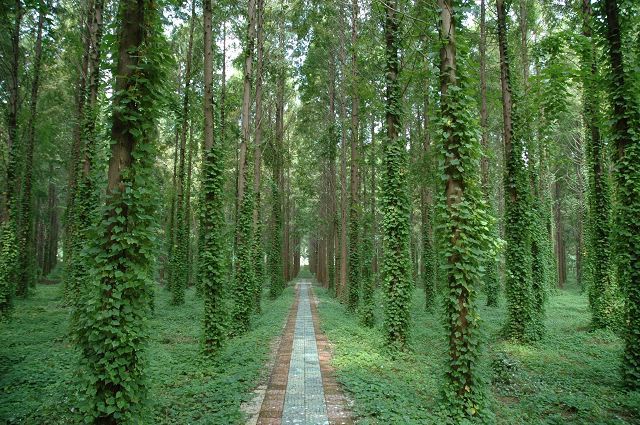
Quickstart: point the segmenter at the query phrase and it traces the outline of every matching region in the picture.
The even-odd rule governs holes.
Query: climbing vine
[[[135,423],[141,420],[147,392],[145,376],[145,347],[147,338],[146,321],[151,304],[152,286],[152,271],[156,229],[154,213],[157,209],[154,168],[156,153],[156,135],[155,122],[163,97],[161,86],[168,57],[161,30],[160,18],[155,2],[148,0],[141,2],[128,0],[120,3],[119,18],[122,24],[118,44],[119,62],[113,102],[112,143],[112,158],[109,169],[109,186],[106,203],[101,212],[101,218],[92,235],[89,250],[93,263],[80,307],[76,312],[76,338],[81,352],[85,375],[81,411],[85,422],[112,423]]]
[[[253,252],[254,245],[253,222],[253,191],[248,182],[241,204],[237,224],[238,228],[237,253],[237,261],[235,279],[235,287],[233,292],[234,304],[234,323],[235,327],[234,331],[238,334],[244,333],[249,330],[251,315],[254,310],[255,292],[255,275],[253,263],[255,258]]]
[[[625,347],[623,356],[622,375],[624,384],[628,389],[635,390],[640,389],[640,329],[637,325],[640,321],[640,220],[640,172],[637,167],[640,162],[640,136],[636,130],[640,125],[640,105],[638,99],[630,93],[638,93],[640,82],[636,74],[628,71],[623,50],[623,29],[629,24],[624,15],[620,13],[618,1],[604,0],[600,4],[606,19],[606,37],[610,68],[609,89],[613,125],[612,132],[614,150],[614,174],[618,199],[614,211],[613,239],[615,243],[616,262],[618,283],[625,296],[625,318],[626,328],[624,333]]]
[[[15,266],[17,258],[17,246],[15,238],[15,231],[12,220],[8,220],[0,225],[0,319],[7,317],[13,307],[14,287]]]
[[[277,184],[277,173],[275,169],[271,183],[272,201],[272,219],[271,248],[268,253],[268,264],[270,276],[270,286],[269,291],[271,298],[276,298],[281,294],[285,286],[283,271],[282,258],[283,243],[282,238],[283,222],[281,194]]]
[[[386,120],[386,134],[383,144],[383,162],[385,171],[382,187],[382,206],[383,216],[382,220],[383,248],[384,255],[381,269],[384,289],[386,295],[384,324],[386,344],[391,350],[399,350],[405,347],[409,331],[409,307],[411,296],[411,282],[410,278],[411,262],[409,250],[410,226],[409,217],[408,178],[407,155],[405,147],[405,140],[399,133],[401,126],[402,111],[399,76],[399,20],[397,14],[397,2],[389,1],[385,7],[386,15],[385,26],[386,52],[386,92],[387,98],[385,106]]]
[[[224,164],[223,149],[218,142],[204,152],[202,176],[202,191],[203,195],[200,210],[200,236],[198,265],[199,277],[203,289],[204,307],[204,341],[205,353],[214,354],[221,348],[225,340],[226,328],[226,314],[223,301],[224,291],[226,262],[224,204]]]

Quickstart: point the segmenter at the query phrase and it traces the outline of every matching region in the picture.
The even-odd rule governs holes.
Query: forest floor
[[[547,335],[543,341],[532,345],[519,345],[499,339],[499,332],[505,313],[504,307],[494,308],[481,307],[485,353],[481,367],[483,378],[490,383],[489,404],[498,424],[640,424],[640,393],[626,393],[620,388],[618,368],[622,345],[620,338],[609,331],[589,331],[590,316],[585,295],[569,289],[551,296],[547,309]],[[263,314],[255,318],[252,331],[231,340],[213,364],[202,361],[200,343],[202,302],[193,289],[188,290],[185,306],[170,307],[170,293],[157,288],[155,316],[149,322],[151,338],[148,352],[149,398],[149,424],[242,424],[247,419],[240,406],[254,398],[254,389],[269,378],[267,364],[275,339],[281,334],[280,345],[288,338],[285,323],[291,322],[297,308],[295,288],[290,287],[275,301],[263,300]],[[306,295],[314,322],[311,328],[306,317],[306,329],[314,331],[323,379],[333,374],[355,404],[351,407],[358,424],[438,424],[437,413],[446,352],[446,335],[440,314],[424,312],[422,290],[415,290],[412,308],[413,325],[408,351],[393,358],[383,348],[381,293],[376,293],[377,326],[371,329],[366,328],[323,288],[315,287]],[[29,300],[17,300],[12,321],[0,324],[0,424],[66,424],[75,422],[79,395],[76,389],[77,353],[68,334],[69,309],[62,305],[60,285],[40,285]],[[325,400],[338,387],[334,383],[328,388],[324,384]],[[329,340],[334,353],[330,360]]]
[[[202,300],[192,288],[187,291],[185,305],[177,307],[171,306],[168,290],[156,288],[155,316],[149,322],[151,339],[148,352],[149,398],[148,424],[244,424],[246,415],[240,409],[241,404],[250,400],[259,381],[266,378],[264,367],[270,352],[270,342],[282,332],[283,324],[295,297],[295,291],[290,286],[276,301],[263,300],[263,314],[255,318],[251,331],[230,341],[213,364],[202,360],[200,341],[202,317]],[[0,324],[0,424],[68,424],[78,422],[73,407],[78,405],[78,392],[76,388],[77,353],[68,334],[69,309],[62,305],[61,285],[39,285],[32,297],[26,300],[17,300],[11,321]]]
[[[489,406],[499,424],[640,424],[640,393],[625,393],[620,386],[619,364],[623,346],[621,339],[610,331],[589,331],[590,315],[585,294],[570,289],[550,296],[547,308],[546,335],[543,341],[532,345],[521,345],[502,340],[498,335],[506,313],[503,305],[498,308],[480,307],[485,351],[481,367],[483,380],[490,383]],[[393,358],[384,350],[381,328],[383,306],[380,292],[376,294],[376,326],[373,330],[354,323],[354,316],[347,313],[343,305],[321,288],[317,288],[320,327],[334,346],[333,364],[338,380],[355,402],[354,412],[359,424],[439,424],[437,416],[446,352],[446,336],[441,314],[424,312],[424,291],[415,290],[411,313],[413,326],[408,351]]]

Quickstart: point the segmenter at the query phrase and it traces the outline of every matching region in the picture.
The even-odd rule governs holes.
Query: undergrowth
[[[546,322],[547,334],[542,341],[527,346],[501,340],[500,331],[506,313],[504,308],[481,307],[479,312],[481,317],[485,350],[480,371],[491,385],[490,409],[495,413],[497,424],[640,424],[640,393],[625,393],[620,384],[619,366],[623,345],[619,337],[608,331],[590,331],[590,314],[585,296],[573,291],[564,291],[550,297]],[[411,312],[412,326],[408,350],[392,358],[384,347],[380,313],[383,309],[380,293],[376,294],[377,327],[370,329],[359,325],[340,303],[329,296],[323,288],[317,288],[321,327],[334,346],[334,363],[338,379],[355,402],[354,412],[359,418],[358,424],[440,424],[437,412],[440,405],[446,353],[445,331],[440,317],[441,305],[432,313],[425,312],[422,291],[415,290]]]
[[[202,301],[191,287],[186,293],[185,305],[170,306],[170,292],[160,289],[156,290],[155,314],[149,324],[151,338],[148,352],[149,404],[144,422],[151,424],[243,424],[245,419],[239,405],[252,397],[252,391],[265,372],[264,365],[268,358],[271,340],[280,333],[294,297],[293,288],[286,289],[284,295],[273,301],[263,297],[264,315],[254,317],[252,329],[244,335],[230,340],[211,364],[203,360],[201,343],[202,327]],[[0,424],[70,424],[78,422],[76,385],[77,353],[68,336],[68,310],[64,305],[59,287],[40,285],[33,298],[17,300],[12,321],[0,323]]]

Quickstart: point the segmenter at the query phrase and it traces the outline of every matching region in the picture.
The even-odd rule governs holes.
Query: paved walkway
[[[309,282],[299,282],[297,286],[297,296],[282,337],[276,360],[258,418],[257,425],[327,425],[352,424],[350,415],[346,408],[346,401],[335,380],[330,363],[330,351],[326,339],[319,331],[316,308]]]
[[[308,284],[300,284],[299,289],[299,301],[293,341],[293,350],[290,362],[287,387],[283,410],[282,424],[306,424],[329,425],[324,399],[324,394],[317,347],[310,305]]]

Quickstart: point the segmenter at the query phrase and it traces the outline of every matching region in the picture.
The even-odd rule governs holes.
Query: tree
[[[479,75],[481,104],[480,109],[481,143],[484,152],[481,161],[481,182],[486,202],[491,204],[489,170],[489,135],[488,122],[486,60],[487,37],[486,18],[486,0],[481,0],[480,15],[480,42],[479,46],[480,62],[480,71]],[[498,264],[496,260],[490,258],[485,265],[486,273],[484,281],[485,287],[487,305],[493,307],[498,305],[498,300],[500,287],[500,283],[498,277]]]
[[[103,0],[92,0],[88,5],[88,13],[86,31],[87,74],[79,88],[82,91],[78,94],[81,112],[79,133],[76,146],[72,151],[72,168],[69,173],[73,176],[73,182],[67,216],[67,225],[69,229],[67,239],[67,245],[69,254],[65,279],[65,294],[68,303],[75,304],[79,299],[79,294],[83,289],[89,273],[88,269],[90,260],[84,250],[88,243],[90,238],[89,232],[96,219],[95,214],[98,207],[98,197],[93,179],[92,172],[97,141],[97,126],[99,118],[99,104],[98,95],[100,87],[100,74],[103,4]]]
[[[487,223],[491,221],[487,213],[478,175],[482,147],[470,111],[471,98],[465,93],[464,81],[458,73],[455,30],[457,20],[452,0],[439,0],[441,15],[440,37],[441,41],[440,55],[442,132],[444,140],[444,155],[443,174],[446,178],[445,189],[445,214],[440,232],[443,238],[446,277],[448,290],[445,296],[446,321],[449,337],[449,358],[445,384],[445,396],[449,414],[456,423],[480,416],[483,409],[482,382],[478,375],[477,366],[480,353],[479,340],[479,316],[477,310],[477,297],[483,277],[483,265],[494,244]]]
[[[409,328],[410,278],[409,235],[409,206],[407,190],[406,160],[405,141],[400,135],[402,113],[400,84],[398,80],[400,69],[398,52],[400,40],[400,33],[398,13],[398,0],[385,2],[385,18],[386,98],[385,112],[386,120],[386,138],[384,142],[384,164],[386,173],[383,179],[383,217],[384,253],[382,271],[386,296],[384,325],[386,344],[392,349],[398,350],[405,348]]]
[[[234,296],[234,323],[236,327],[236,332],[242,333],[249,329],[250,315],[254,311],[255,289],[255,279],[253,263],[255,259],[253,252],[254,245],[253,224],[253,196],[249,169],[251,152],[247,149],[250,142],[250,125],[253,55],[255,42],[256,22],[256,13],[255,0],[249,0],[248,4],[247,25],[247,39],[244,55],[244,66],[241,139],[238,163],[237,207],[238,211],[236,218],[236,266]]]
[[[106,202],[93,241],[91,251],[94,262],[86,296],[78,313],[77,336],[87,377],[85,384],[86,403],[83,407],[84,421],[107,424],[139,421],[144,400],[146,396],[144,349],[146,345],[147,334],[145,325],[151,304],[151,266],[153,262],[155,193],[153,189],[156,133],[155,122],[160,102],[160,85],[163,80],[162,67],[167,59],[163,49],[159,14],[155,3],[147,1],[122,0],[118,12],[118,50],[112,114],[110,155],[107,179]]]
[[[35,131],[37,116],[37,107],[40,84],[40,77],[42,57],[42,36],[46,13],[46,8],[45,4],[39,4],[38,21],[37,25],[33,69],[34,74],[31,89],[31,95],[29,107],[29,118],[27,128],[28,133],[25,148],[23,184],[20,204],[19,247],[18,268],[19,272],[16,292],[18,296],[26,297],[31,287],[35,285],[35,259],[33,203],[33,181],[34,151],[36,142]]]
[[[275,74],[275,134],[273,148],[271,194],[272,209],[271,248],[268,254],[268,264],[270,271],[270,298],[276,298],[281,294],[285,286],[283,265],[285,260],[283,239],[284,229],[283,205],[284,169],[283,159],[284,155],[284,118],[286,71],[283,63],[285,48],[285,33],[284,23],[281,19],[278,23],[278,50]]]
[[[610,211],[611,199],[605,159],[605,143],[600,133],[599,121],[600,106],[598,96],[598,73],[592,27],[592,12],[590,0],[583,0],[581,10],[583,23],[582,32],[584,38],[581,58],[582,62],[583,96],[586,152],[588,168],[588,182],[589,188],[587,194],[589,209],[588,235],[589,275],[589,301],[593,316],[593,326],[599,329],[614,326],[614,307],[612,273],[610,254]]]
[[[193,40],[195,25],[195,0],[192,0],[189,30],[189,38],[187,47],[184,80],[184,87],[180,136],[179,161],[176,183],[177,191],[176,204],[177,208],[175,245],[171,252],[172,256],[169,260],[171,264],[171,272],[169,286],[172,291],[172,304],[179,305],[184,303],[184,292],[188,284],[190,266],[189,257],[189,217],[187,213],[186,185],[186,169],[187,131],[189,126],[190,90],[191,83]]]
[[[13,10],[13,28],[11,33],[10,72],[8,80],[9,101],[7,115],[7,148],[6,177],[0,201],[0,254],[0,315],[5,316],[12,307],[15,288],[15,282],[18,270],[16,266],[18,258],[17,211],[17,191],[16,182],[19,170],[18,124],[17,120],[19,104],[20,34],[20,27],[23,13],[21,0],[16,0]]]
[[[350,189],[349,222],[348,263],[347,268],[349,273],[348,288],[348,308],[354,312],[359,304],[360,280],[361,269],[359,247],[360,239],[359,235],[360,229],[359,180],[359,120],[360,100],[358,92],[358,57],[357,53],[358,21],[358,0],[352,0],[351,15],[352,22],[351,31],[351,92],[352,90],[350,157]]]
[[[507,44],[507,9],[504,0],[497,0],[498,33],[499,43],[504,132],[503,136],[505,153],[505,168],[504,187],[508,198],[505,203],[505,235],[507,246],[505,256],[506,268],[505,292],[507,303],[507,321],[505,325],[505,333],[511,338],[521,341],[536,340],[539,336],[535,318],[532,279],[532,242],[531,221],[528,215],[532,205],[532,198],[528,172],[524,160],[526,149],[522,139],[523,125],[517,104],[518,100],[512,94],[509,54]]]
[[[223,197],[224,180],[223,139],[214,140],[213,77],[213,55],[212,4],[211,0],[205,0],[203,4],[204,52],[204,132],[202,178],[202,205],[200,221],[200,239],[199,268],[202,280],[204,304],[204,349],[206,354],[213,355],[222,347],[225,337],[225,313],[223,307],[223,295],[225,266],[224,243],[224,220]]]
[[[264,64],[264,0],[257,0],[257,6],[256,10],[257,20],[257,59],[255,93],[255,117],[254,140],[255,147],[254,160],[254,185],[253,189],[254,195],[253,226],[254,235],[253,260],[255,271],[255,298],[254,302],[257,313],[261,311],[261,304],[262,286],[264,282],[264,260],[265,254],[264,249],[262,215],[262,176],[263,110],[262,100],[263,88]]]
[[[617,0],[604,0],[601,4],[606,20],[606,35],[610,72],[610,100],[612,111],[613,125],[612,132],[615,151],[614,158],[614,173],[617,193],[620,200],[616,205],[614,234],[616,238],[616,251],[619,284],[625,295],[625,321],[627,325],[624,333],[625,347],[623,357],[622,373],[624,385],[631,390],[640,389],[640,329],[637,325],[640,321],[640,236],[640,225],[638,218],[640,211],[640,172],[637,167],[640,162],[640,138],[635,130],[640,123],[640,107],[638,103],[637,92],[633,91],[634,77],[626,72],[623,50],[620,6]]]

